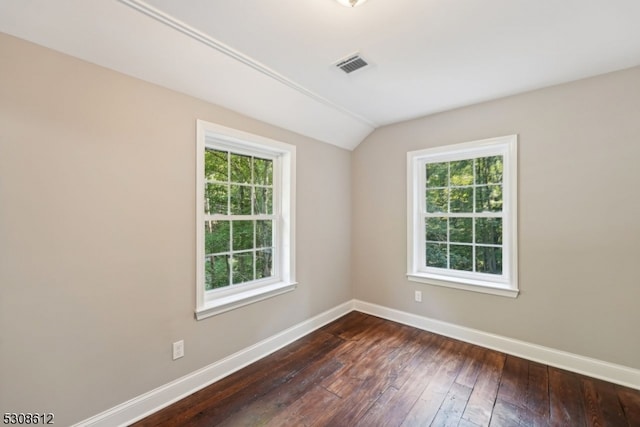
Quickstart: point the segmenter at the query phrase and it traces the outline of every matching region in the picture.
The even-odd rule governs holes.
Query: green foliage
[[[427,164],[426,169],[426,208],[429,213],[445,212],[462,213],[483,212],[500,212],[502,208],[502,190],[503,160],[502,156],[492,156],[475,159]]]
[[[502,185],[487,185],[485,186],[480,186],[476,187],[476,204],[475,206],[476,212],[501,212],[503,203]]]
[[[501,184],[503,177],[503,156],[493,156],[491,157],[485,157],[476,159],[476,184],[480,185],[483,184]]]
[[[463,160],[457,161],[450,162],[450,180],[451,186],[466,186],[473,185],[474,181],[474,175],[473,160]]]
[[[240,220],[234,219],[234,215],[271,215],[273,211],[273,160],[237,154],[219,150],[205,149],[205,214],[214,215],[224,215],[226,219],[210,220],[205,221],[205,288],[210,290],[273,276],[273,220],[244,219]]]
[[[230,221],[205,221],[205,254],[214,254],[226,252],[229,252],[230,248]]]
[[[247,282],[254,280],[253,263],[253,252],[243,253],[235,254],[232,259],[232,280],[233,284],[237,284]]]
[[[472,263],[473,258],[472,254],[473,248],[471,245],[455,245],[451,244],[450,247],[450,268],[456,270],[468,271],[472,271],[473,268]]]
[[[256,223],[256,248],[268,248],[272,247],[273,243],[273,221],[269,220],[257,220]]]
[[[450,204],[450,211],[458,213],[473,213],[473,199],[474,187],[464,187],[462,188],[452,188],[450,192],[451,197]]]
[[[451,217],[450,220],[450,242],[468,243],[472,243],[472,236],[473,218],[467,218]]]
[[[227,286],[229,285],[230,270],[229,265],[229,255],[221,255],[217,256],[210,256],[205,259],[205,289],[210,290]]]
[[[209,181],[228,182],[228,153],[223,151],[209,149],[205,149],[205,179]]]
[[[426,202],[427,212],[431,213],[444,212],[448,212],[449,189],[443,188],[445,189],[427,189],[426,193]]]
[[[476,246],[476,271],[491,274],[502,274],[502,248],[496,247],[490,247]]]
[[[238,185],[232,184],[230,187],[230,211],[231,215],[251,215],[252,207],[251,201],[252,199],[252,190],[251,186],[243,185]]]
[[[236,183],[244,183],[248,184],[252,183],[252,157],[248,156],[231,153],[230,158],[230,178],[231,182]]]
[[[273,185],[273,163],[271,160],[256,158],[255,157],[253,165],[254,169],[254,183],[258,185],[264,185],[269,186]]]
[[[447,263],[448,253],[447,249],[448,245],[447,244],[433,243],[426,243],[426,264],[428,267],[447,268]]]
[[[256,279],[271,277],[273,273],[272,249],[264,249],[256,252]]]
[[[426,182],[428,188],[444,187],[448,187],[449,185],[448,171],[449,165],[448,163],[431,163],[426,165]]]
[[[273,272],[273,220],[242,220],[240,221],[205,221],[205,250],[206,254],[205,273],[206,290],[208,290],[272,276]],[[256,268],[254,273],[254,263]]]
[[[485,244],[502,245],[502,218],[478,218],[476,221],[476,243]]]
[[[217,184],[207,183],[205,186],[205,214],[228,214],[228,184]]]
[[[205,178],[207,182],[205,186],[205,214],[239,215],[273,214],[273,160],[235,154],[217,150],[207,149],[205,153]]]
[[[232,221],[233,233],[233,242],[232,247],[233,251],[241,251],[251,249],[253,248],[254,226],[254,221],[252,220],[244,221]]]
[[[254,210],[255,214],[273,214],[273,189],[270,187],[255,187]]]
[[[431,217],[426,219],[426,241],[445,242],[448,240],[447,235],[448,219],[445,217]]]
[[[474,271],[475,263],[475,271],[492,274],[502,274],[502,235],[502,218],[474,218],[455,215],[488,212],[501,212],[503,204],[503,156],[491,156],[482,158],[426,164],[426,213],[442,213],[444,216],[427,216],[426,221],[426,265],[430,267],[445,268],[463,271]],[[485,245],[499,245],[494,247]]]

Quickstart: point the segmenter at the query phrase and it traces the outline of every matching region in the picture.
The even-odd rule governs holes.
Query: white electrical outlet
[[[415,301],[418,302],[422,302],[422,292],[420,291],[415,291]]]
[[[173,344],[173,360],[175,360],[184,356],[184,342],[185,341],[182,340],[175,342]]]

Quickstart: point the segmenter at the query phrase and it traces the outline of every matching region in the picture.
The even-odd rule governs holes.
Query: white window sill
[[[198,307],[195,313],[196,319],[201,320],[219,314],[266,299],[292,291],[297,287],[297,283],[280,282],[225,296],[209,300],[202,307]]]
[[[457,278],[451,278],[444,276],[435,276],[419,274],[413,274],[409,273],[407,276],[408,280],[421,283],[432,285],[476,292],[514,298],[518,297],[519,290],[500,284],[481,281]]]

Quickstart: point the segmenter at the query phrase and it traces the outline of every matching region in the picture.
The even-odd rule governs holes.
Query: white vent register
[[[351,55],[345,59],[343,59],[336,63],[336,67],[348,74],[361,69],[368,66],[370,64],[365,60],[358,54],[353,54],[355,55]]]

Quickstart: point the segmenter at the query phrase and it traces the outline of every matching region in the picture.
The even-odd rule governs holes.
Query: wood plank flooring
[[[437,335],[361,313],[352,312],[261,360],[182,400],[138,422],[133,426],[364,426],[457,426],[466,427],[489,426],[640,426],[640,391],[608,383]]]

